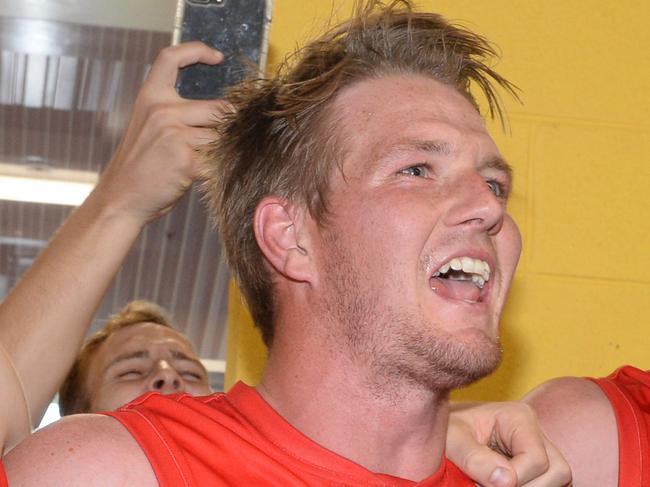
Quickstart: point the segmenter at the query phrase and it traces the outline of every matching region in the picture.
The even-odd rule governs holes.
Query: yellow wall
[[[492,133],[515,170],[515,190],[510,209],[520,226],[524,239],[524,252],[502,324],[502,335],[505,352],[503,366],[491,377],[454,395],[462,399],[515,399],[541,381],[559,375],[603,375],[624,362],[650,369],[650,163],[650,123],[646,119],[650,111],[650,32],[645,24],[650,15],[650,2],[627,0],[617,2],[595,1],[428,0],[419,2],[423,8],[437,11],[485,35],[499,46],[504,54],[498,70],[522,89],[523,106],[507,100],[512,134],[504,135],[494,123]],[[351,2],[335,2],[336,9],[329,0],[276,0],[271,38],[271,62],[276,62],[284,53],[320,31],[332,11],[345,18]],[[263,361],[260,344],[245,321],[232,332],[229,347],[229,380],[239,377],[255,383]],[[241,317],[240,305],[232,313]]]

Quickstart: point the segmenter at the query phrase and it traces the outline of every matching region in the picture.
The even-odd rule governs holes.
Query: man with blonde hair
[[[211,393],[207,372],[187,338],[173,328],[171,319],[165,310],[152,301],[137,300],[129,302],[119,313],[112,316],[104,327],[91,336],[84,344],[59,391],[59,406],[61,415],[96,412],[115,409],[149,391],[156,391],[164,394],[185,392],[195,395],[205,395]]]

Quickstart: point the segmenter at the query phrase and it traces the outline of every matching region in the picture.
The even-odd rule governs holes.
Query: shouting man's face
[[[332,105],[343,162],[332,174],[328,218],[317,234],[318,283],[325,314],[331,318],[331,336],[348,349],[353,360],[370,366],[386,378],[404,379],[429,389],[445,389],[467,384],[491,372],[501,360],[497,326],[521,249],[519,231],[505,209],[511,182],[509,168],[486,130],[484,122],[471,103],[453,89],[433,79],[415,75],[393,75],[359,82],[342,91]]]

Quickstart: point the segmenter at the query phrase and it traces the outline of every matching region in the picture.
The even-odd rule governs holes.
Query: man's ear
[[[309,217],[304,209],[292,204],[284,199],[276,196],[268,196],[259,203],[256,209],[254,219],[254,232],[259,247],[269,263],[277,272],[294,281],[309,282],[312,278],[312,256],[309,244],[310,240],[305,219]]]

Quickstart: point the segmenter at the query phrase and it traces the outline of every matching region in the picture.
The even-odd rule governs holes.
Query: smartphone
[[[271,20],[272,0],[178,0],[173,40],[174,44],[188,41],[199,40],[221,51],[224,55],[224,59],[220,64],[212,66],[199,63],[181,69],[177,81],[176,88],[181,97],[193,99],[213,99],[223,96],[227,87],[239,82],[256,66],[263,70],[265,66],[268,48],[268,32]]]

